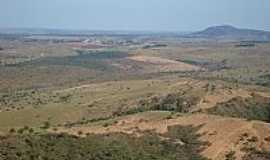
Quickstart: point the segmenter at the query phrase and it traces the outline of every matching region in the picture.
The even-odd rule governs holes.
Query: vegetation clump
[[[28,135],[11,135],[0,142],[0,159],[16,160],[21,159],[27,160],[40,159],[69,160],[73,159],[80,160],[92,159],[97,160],[124,160],[128,159],[141,160],[148,160],[152,159],[159,160],[173,160],[177,159],[194,160],[207,160],[199,154],[207,143],[198,140],[199,136],[201,136],[196,133],[200,127],[184,126],[175,126],[169,128],[168,133],[160,135],[151,131],[146,132],[140,137],[120,133],[101,135],[87,134],[87,137],[78,137],[65,134]]]
[[[185,113],[188,113],[192,108],[195,105],[199,102],[200,98],[198,97],[192,96],[188,96],[176,94],[169,94],[165,97],[160,99],[153,99],[151,106],[152,111],[153,110],[170,111]]]
[[[257,95],[253,95],[253,97],[249,98],[236,97],[226,102],[220,103],[218,104],[214,107],[207,110],[208,113],[211,114],[219,115],[223,116],[228,117],[242,118],[250,120],[259,120],[267,122],[270,122],[270,99]]]
[[[246,154],[243,158],[243,160],[269,160],[270,158],[270,152],[268,151],[262,151],[254,150]]]

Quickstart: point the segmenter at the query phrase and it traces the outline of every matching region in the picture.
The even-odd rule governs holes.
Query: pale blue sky
[[[188,31],[199,30],[212,25],[228,24],[240,27],[270,30],[270,0],[0,0],[0,28],[13,27],[26,27],[51,28],[72,29],[117,30],[133,30]]]

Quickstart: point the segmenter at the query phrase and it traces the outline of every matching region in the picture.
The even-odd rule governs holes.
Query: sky
[[[200,30],[210,26],[226,24],[244,28],[261,29],[270,31],[270,0],[0,0],[0,28],[43,28],[66,29],[106,30],[125,30],[148,31],[191,31]]]

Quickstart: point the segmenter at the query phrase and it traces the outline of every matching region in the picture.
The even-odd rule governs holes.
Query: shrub
[[[40,128],[45,129],[49,129],[50,127],[50,122],[49,121],[45,121],[42,127]]]
[[[33,128],[29,128],[28,131],[30,133],[34,133],[34,129]]]
[[[17,133],[22,134],[24,133],[24,129],[22,128],[21,128],[17,130]]]
[[[82,135],[84,133],[82,131],[78,131],[78,135]]]
[[[13,134],[14,133],[17,131],[13,128],[12,127],[9,131],[9,133]]]
[[[235,160],[236,159],[235,155],[235,151],[232,151],[228,152],[225,156],[225,160]]]

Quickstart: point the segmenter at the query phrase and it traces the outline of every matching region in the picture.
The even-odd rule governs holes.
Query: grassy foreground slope
[[[236,152],[232,155],[239,159],[247,154],[255,153],[260,150],[265,151],[269,150],[270,144],[268,140],[270,132],[268,123],[253,121],[254,120],[259,120],[255,117],[232,116],[221,110],[222,116],[215,116],[220,114],[206,112],[231,101],[237,107],[233,113],[237,114],[241,107],[246,107],[242,104],[248,105],[247,107],[264,114],[263,110],[259,110],[256,104],[263,105],[266,109],[269,98],[269,93],[266,88],[256,89],[251,86],[242,86],[220,81],[208,81],[196,80],[188,78],[180,78],[176,76],[165,76],[158,79],[144,80],[115,81],[85,85],[70,88],[51,91],[43,91],[25,94],[19,93],[15,96],[18,100],[17,101],[7,100],[15,97],[9,94],[6,98],[9,105],[4,106],[0,115],[1,131],[5,138],[7,135],[8,144],[13,139],[11,146],[21,146],[27,149],[24,137],[30,136],[36,146],[40,146],[43,151],[43,140],[50,144],[52,139],[56,144],[61,146],[66,145],[65,150],[74,150],[69,146],[85,145],[89,146],[93,141],[91,138],[92,134],[96,134],[94,139],[105,138],[100,135],[114,135],[118,141],[119,133],[127,139],[137,137],[136,141],[141,141],[139,137],[144,137],[146,131],[151,130],[153,134],[158,134],[157,137],[161,136],[161,142],[156,138],[158,144],[154,143],[154,148],[162,147],[163,143],[162,138],[169,131],[171,126],[179,125],[184,126],[191,126],[197,128],[193,133],[199,135],[198,140],[204,142],[210,142],[199,152],[205,157],[213,159],[224,159],[232,152]],[[63,140],[59,139],[57,135],[62,135],[63,133],[67,134]],[[45,153],[38,150],[34,152],[45,155],[49,152]],[[54,148],[56,152],[65,153],[64,151]],[[127,143],[120,141],[120,148]],[[82,150],[82,157],[89,155]],[[21,106],[25,106],[22,108],[12,108],[12,106]],[[110,144],[96,144],[96,146],[102,145],[104,147]],[[93,148],[86,149],[90,151],[96,152]],[[243,101],[235,101],[235,99],[243,99]],[[112,156],[122,155],[122,152]],[[179,132],[186,130],[183,127]],[[15,148],[14,151],[20,150],[20,148]],[[130,143],[136,143],[132,139]],[[184,153],[178,156],[186,156]],[[133,148],[130,150],[137,150],[137,148]],[[35,102],[40,102],[37,106]],[[24,94],[24,98],[17,98],[23,96]],[[249,118],[249,122],[248,120],[242,118]],[[48,149],[53,148],[51,145]],[[165,136],[165,140],[169,137]],[[172,147],[171,151],[175,151]],[[32,151],[30,147],[28,150]]]

